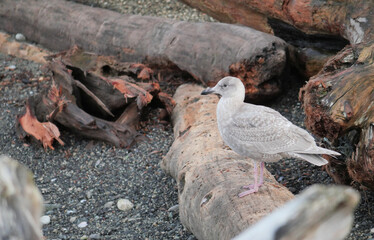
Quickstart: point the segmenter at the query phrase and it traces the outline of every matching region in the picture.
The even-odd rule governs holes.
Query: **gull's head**
[[[212,94],[216,94],[222,96],[222,98],[233,98],[233,97],[242,99],[244,102],[245,94],[245,88],[242,82],[239,78],[228,76],[230,77],[225,77],[218,82],[215,86],[211,88],[209,87],[204,90],[201,94],[203,95]]]

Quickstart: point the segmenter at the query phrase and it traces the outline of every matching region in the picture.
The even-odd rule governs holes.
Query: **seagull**
[[[275,162],[285,158],[294,158],[304,160],[318,166],[326,165],[329,162],[320,155],[325,154],[335,156],[341,155],[340,153],[317,146],[313,137],[305,130],[293,124],[278,112],[268,107],[246,103],[244,102],[245,94],[245,88],[242,82],[239,78],[229,76],[222,79],[213,87],[209,87],[200,93],[203,95],[214,94],[220,95],[221,97],[218,103],[216,113],[219,132],[223,140],[233,151],[242,156],[252,159],[254,164],[254,184],[242,187],[249,190],[239,193],[239,198],[257,192],[263,183],[264,162]],[[260,179],[258,182],[258,164],[260,164]]]

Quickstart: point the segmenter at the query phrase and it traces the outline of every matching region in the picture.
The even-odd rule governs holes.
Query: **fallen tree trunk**
[[[31,172],[25,167],[20,164],[16,161],[4,155],[0,155],[0,239],[20,239],[43,240],[40,219],[42,212],[42,203],[43,201],[41,193],[35,185]]]
[[[288,79],[288,60],[287,56],[288,50],[287,44],[282,40],[273,36],[245,27],[219,23],[201,23],[179,22],[168,19],[133,15],[128,16],[104,9],[90,7],[72,2],[57,0],[2,0],[0,4],[0,28],[11,33],[21,32],[30,40],[35,41],[53,50],[65,50],[77,45],[86,50],[100,54],[118,56],[122,61],[131,62],[141,62],[187,72],[197,80],[208,85],[213,85],[223,77],[229,75],[241,78],[246,85],[248,97],[252,99],[270,98],[280,93],[283,79]]]
[[[177,89],[174,98],[177,104],[172,115],[174,126],[174,134],[175,140],[168,153],[162,162],[162,168],[176,179],[178,188],[179,209],[181,222],[199,239],[230,239],[293,197],[291,193],[283,186],[278,184],[269,172],[265,170],[265,184],[261,187],[259,192],[250,196],[239,198],[238,194],[242,191],[241,186],[253,182],[252,173],[252,162],[238,155],[224,146],[218,131],[215,114],[216,106],[218,100],[217,96],[206,96],[202,98],[200,94],[203,88],[192,85],[183,85]]]
[[[368,1],[341,0],[323,1],[310,0],[300,1],[293,1],[285,0],[281,1],[265,0],[212,0],[206,1],[194,0],[182,0],[188,4],[205,12],[222,21],[232,23],[240,23],[268,33],[277,33],[277,28],[281,27],[278,20],[285,22],[309,34],[326,34],[334,36],[339,35],[349,40],[353,45],[373,39],[374,29],[374,17],[372,13],[374,6],[374,1]]]
[[[359,193],[352,189],[347,187],[337,186],[330,186],[314,185],[303,192],[284,206],[272,213],[238,236],[233,240],[247,240],[251,239],[268,240],[286,239],[289,240],[343,240],[349,233],[353,223],[353,212],[360,199]]]
[[[374,166],[373,162],[374,156],[374,96],[373,92],[374,86],[374,67],[373,63],[374,49],[374,40],[369,42],[351,47],[347,47],[327,63],[319,74],[309,80],[306,86],[301,89],[300,95],[306,115],[305,123],[307,128],[316,134],[322,137],[326,137],[332,141],[337,145],[345,145],[340,149],[346,156],[346,160],[330,159],[330,163],[327,168],[329,173],[338,182],[349,184],[354,180],[374,190]]]

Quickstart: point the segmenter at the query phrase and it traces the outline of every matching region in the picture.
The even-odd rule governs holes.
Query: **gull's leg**
[[[264,166],[264,162],[261,162],[260,165],[260,181],[258,186],[260,187],[263,183],[263,178]]]
[[[254,165],[254,183],[252,187],[248,190],[243,192],[238,195],[239,197],[243,197],[250,194],[257,192],[259,187],[257,179],[258,171],[257,162],[255,161],[253,161]]]
[[[258,186],[258,187],[262,186],[263,182],[263,178],[264,166],[264,162],[261,162],[260,165],[260,180]],[[248,189],[252,189],[254,188],[254,184],[250,184],[250,185],[243,186],[243,188]],[[256,166],[256,161],[254,161],[254,166]]]

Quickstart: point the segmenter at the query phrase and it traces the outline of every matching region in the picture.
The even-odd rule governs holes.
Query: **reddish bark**
[[[48,90],[29,100],[28,107],[40,121],[46,121],[45,125],[51,126],[53,122],[63,126],[67,129],[82,136],[105,141],[119,147],[128,147],[138,135],[136,129],[138,125],[139,117],[145,110],[145,106],[149,105],[153,99],[158,99],[158,103],[152,104],[158,107],[163,107],[170,112],[175,103],[167,93],[162,93],[160,97],[158,95],[161,91],[158,82],[139,82],[128,75],[133,75],[136,70],[132,67],[132,63],[121,63],[110,57],[105,57],[85,52],[76,47],[66,52],[59,53],[49,57],[49,68],[53,74],[51,86]],[[21,116],[20,121],[21,127],[37,139],[43,141],[43,145],[48,146],[53,149],[52,144],[53,139],[49,138],[45,140],[37,134],[41,130],[33,123],[30,129]],[[56,139],[59,140],[58,128],[53,125],[52,131]],[[119,71],[124,75],[118,76]]]

